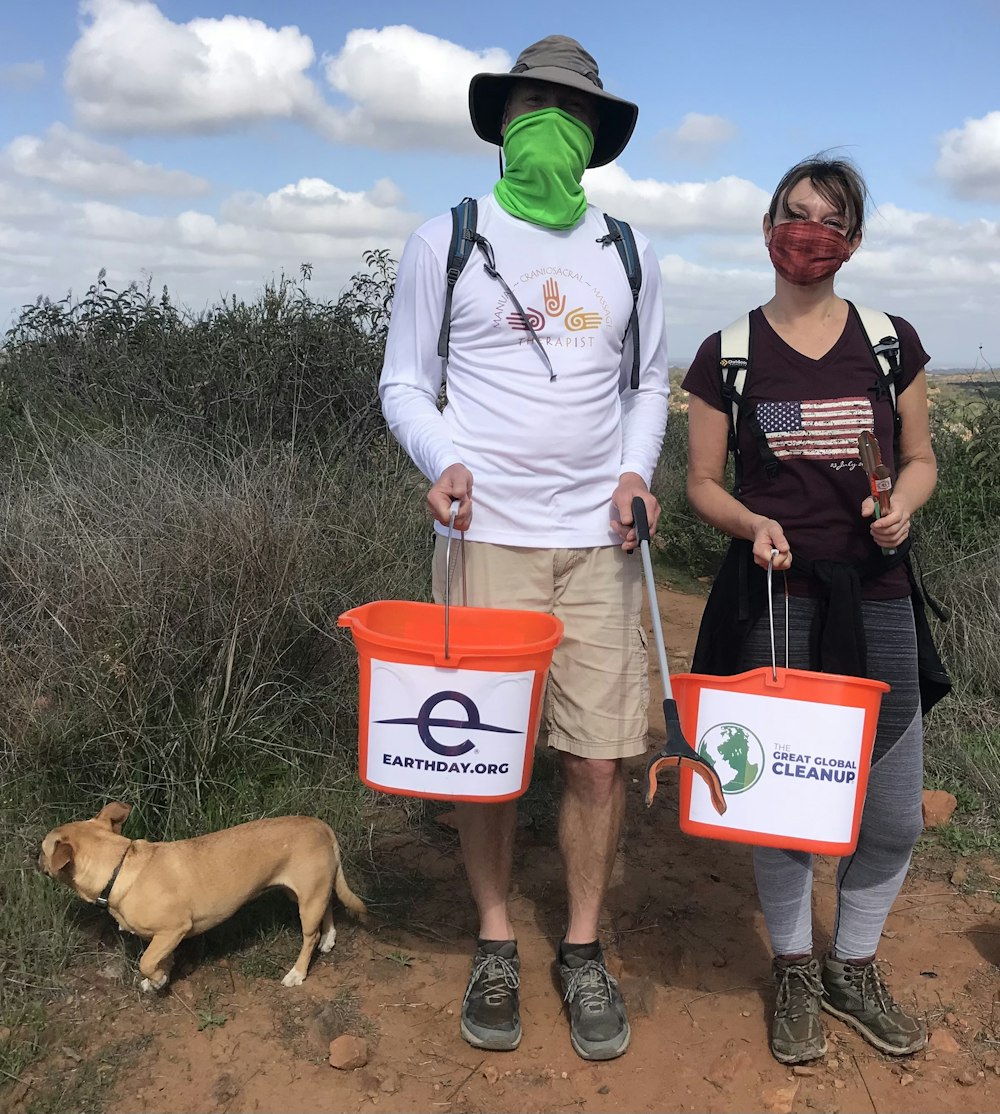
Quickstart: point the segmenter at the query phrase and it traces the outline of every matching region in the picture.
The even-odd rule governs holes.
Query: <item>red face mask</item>
[[[832,276],[851,255],[850,243],[843,234],[818,222],[797,220],[782,223],[773,227],[768,249],[773,264],[778,273],[792,284],[803,286],[814,284]]]

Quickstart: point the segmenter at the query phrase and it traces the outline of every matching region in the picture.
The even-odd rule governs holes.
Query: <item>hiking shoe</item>
[[[515,941],[479,941],[473,960],[471,973],[461,1010],[461,1035],[471,1046],[490,1050],[512,1050],[518,1048],[522,1033],[519,1012],[519,959]]]
[[[863,966],[848,964],[829,956],[824,961],[822,972],[823,993],[822,1008],[854,1028],[871,1044],[882,1052],[895,1055],[908,1055],[920,1050],[927,1042],[927,1030],[923,1021],[903,1010],[893,999],[874,960]]]
[[[812,957],[805,961],[788,962],[776,957],[772,965],[773,975],[778,989],[772,1026],[770,1046],[773,1055],[780,1063],[793,1064],[807,1062],[821,1057],[827,1052],[827,1041],[820,1015],[823,987],[818,959]]]
[[[578,1055],[587,1060],[609,1060],[622,1055],[627,1049],[630,1039],[630,1028],[623,999],[616,980],[609,973],[605,965],[602,952],[599,947],[595,958],[586,959],[570,951],[560,953],[558,969],[565,1002],[569,1010],[571,1043]]]

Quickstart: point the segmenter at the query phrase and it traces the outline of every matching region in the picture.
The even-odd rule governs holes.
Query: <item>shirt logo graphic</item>
[[[516,331],[528,331],[529,326],[537,332],[544,330],[547,319],[551,321],[560,319],[568,332],[576,332],[599,329],[603,319],[601,313],[578,306],[567,311],[567,299],[560,289],[558,281],[550,278],[542,286],[542,303],[545,310],[540,310],[532,306],[526,306],[524,314],[517,312],[507,315],[506,319],[509,326]]]
[[[778,459],[799,458],[820,461],[829,461],[858,458],[858,434],[864,431],[874,432],[874,417],[870,400],[864,397],[850,397],[832,400],[792,402],[765,402],[757,404],[756,415],[769,447]]]
[[[472,732],[479,731],[512,734],[522,734],[516,730],[483,723],[477,706],[469,696],[457,691],[442,691],[433,694],[425,700],[416,717],[393,718],[375,721],[381,724],[401,724],[416,725],[422,743],[431,751],[443,757],[455,757],[475,749],[475,743],[469,738],[455,745],[447,745],[436,740],[430,731],[431,727],[455,728]],[[432,718],[431,714],[441,703],[456,702],[465,710],[466,719]]]

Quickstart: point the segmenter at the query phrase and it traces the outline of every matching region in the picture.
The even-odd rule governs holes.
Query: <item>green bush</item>
[[[102,275],[79,302],[41,300],[25,309],[5,340],[2,378],[9,421],[24,407],[46,426],[72,414],[88,425],[125,420],[162,425],[198,440],[255,441],[270,438],[323,443],[328,452],[355,452],[383,431],[376,388],[395,275],[394,264],[385,251],[367,254],[368,271],[357,274],[344,295],[334,303],[315,302],[307,290],[310,267],[304,264],[300,283],[281,277],[252,302],[232,298],[196,317],[176,309],[165,289],[158,299],[134,285],[115,292]]]
[[[940,473],[937,489],[917,520],[916,545],[919,566],[931,590],[950,613],[949,621],[933,623],[939,645],[956,687],[927,719],[927,764],[930,780],[962,795],[972,793],[968,810],[988,838],[996,838],[998,815],[995,802],[1000,794],[1000,674],[996,662],[996,632],[1000,627],[1000,487],[1000,395],[982,392],[969,399],[946,400],[932,408],[932,435]]]
[[[716,529],[705,524],[696,516],[688,501],[686,493],[688,418],[686,408],[671,407],[663,449],[650,487],[661,505],[661,517],[657,528],[656,545],[666,565],[694,577],[711,576],[716,572],[730,540]]]

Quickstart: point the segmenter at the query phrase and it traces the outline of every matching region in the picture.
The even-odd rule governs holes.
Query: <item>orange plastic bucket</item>
[[[493,802],[514,799],[524,793],[530,780],[543,691],[553,651],[563,635],[562,621],[546,613],[516,610],[458,607],[403,601],[378,601],[354,608],[339,616],[339,626],[350,627],[359,658],[359,773],[365,785],[385,792],[420,798]]]
[[[856,847],[882,694],[890,690],[886,683],[870,679],[767,666],[734,676],[680,675],[672,679],[682,730],[699,753],[711,761],[722,779],[727,808],[723,817],[716,814],[705,785],[684,769],[680,775],[680,828],[686,833],[708,838],[834,855],[850,854]]]

